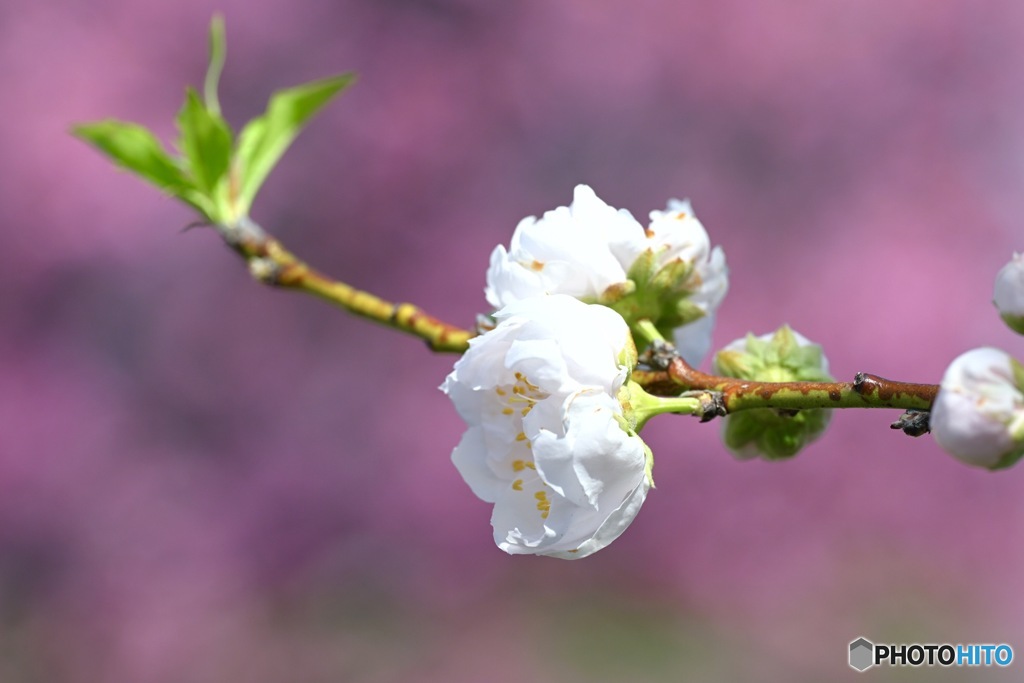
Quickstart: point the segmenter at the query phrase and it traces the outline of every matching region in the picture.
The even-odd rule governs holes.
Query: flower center
[[[516,382],[510,386],[496,387],[495,391],[504,407],[501,412],[507,416],[512,416],[519,412],[519,417],[525,417],[532,409],[536,402],[545,398],[549,395],[531,382],[521,372],[516,372],[514,375]]]
[[[495,391],[502,406],[501,413],[511,419],[516,428],[514,442],[523,448],[522,455],[511,460],[512,489],[525,495],[532,495],[535,500],[534,505],[541,519],[547,519],[550,513],[551,503],[547,490],[547,486],[538,476],[531,452],[532,444],[522,428],[522,420],[533,408],[537,402],[547,398],[549,394],[533,383],[522,372],[514,372],[515,380],[513,384],[496,387]]]

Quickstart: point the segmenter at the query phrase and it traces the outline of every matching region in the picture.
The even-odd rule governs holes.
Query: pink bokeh
[[[184,86],[203,78],[207,21],[216,9],[226,15],[230,50],[220,99],[235,126],[258,112],[272,89],[354,68],[361,80],[295,143],[255,204],[254,218],[321,269],[387,298],[415,300],[437,316],[468,326],[481,310],[488,252],[524,217],[567,203],[579,181],[641,218],[671,197],[688,197],[731,265],[731,290],[719,314],[716,344],[788,324],[824,346],[835,374],[846,378],[861,370],[912,381],[936,381],[955,354],[985,343],[1024,356],[1024,343],[1002,327],[989,302],[994,274],[1024,242],[1024,89],[1024,5],[1010,1],[713,2],[314,0],[45,3],[9,0],[0,11],[2,184],[0,335],[0,680],[125,683],[253,681],[855,680],[844,655],[851,639],[1009,643],[1024,652],[1022,471],[972,471],[943,454],[928,437],[912,440],[888,429],[891,411],[835,414],[828,434],[791,463],[735,462],[718,442],[718,427],[682,418],[658,418],[643,433],[657,455],[657,486],[634,525],[612,546],[583,562],[507,557],[491,544],[488,506],[475,499],[448,461],[463,426],[438,386],[455,358],[430,355],[419,342],[336,312],[320,302],[259,287],[210,231],[181,232],[191,214],[110,165],[67,133],[72,123],[111,116],[142,122],[169,140]],[[971,680],[1013,680],[1014,668],[971,672]],[[935,680],[958,680],[962,672],[935,671]]]

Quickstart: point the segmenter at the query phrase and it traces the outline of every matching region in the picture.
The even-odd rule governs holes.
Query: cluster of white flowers
[[[615,210],[599,199],[589,186],[576,186],[572,205],[546,212],[540,219],[526,217],[516,227],[508,250],[501,244],[492,251],[485,292],[488,301],[495,309],[531,297],[563,293],[587,302],[612,304],[638,287],[649,287],[655,275],[670,267],[676,277],[658,279],[664,290],[646,298],[672,310],[673,316],[667,316],[678,350],[688,362],[697,366],[710,347],[714,315],[729,288],[724,254],[720,247],[711,248],[709,237],[687,201],[671,200],[665,211],[652,211],[646,229],[626,210]],[[659,310],[641,315],[659,324]],[[686,312],[675,316],[680,307]]]
[[[491,519],[496,545],[511,554],[540,554],[572,559],[585,557],[616,539],[635,517],[651,486],[649,450],[637,434],[626,382],[635,364],[636,352],[628,326],[642,315],[673,331],[687,358],[696,365],[710,346],[712,321],[728,287],[724,256],[720,248],[712,249],[706,232],[687,202],[672,201],[665,211],[654,211],[646,230],[627,211],[610,208],[586,185],[576,187],[572,204],[520,222],[507,249],[501,244],[493,251],[487,273],[486,299],[495,309],[495,327],[474,339],[442,386],[469,427],[451,457],[474,494],[495,506]],[[646,287],[644,302],[654,302],[662,308],[629,314],[630,294]]]

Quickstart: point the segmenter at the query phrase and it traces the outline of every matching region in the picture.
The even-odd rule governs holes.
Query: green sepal
[[[627,273],[627,278],[637,283],[648,283],[654,276],[654,269],[656,258],[653,249],[649,248],[639,254],[634,261]]]
[[[649,395],[635,382],[628,380],[619,388],[616,398],[622,408],[622,413],[614,416],[619,427],[630,436],[638,438],[643,445],[645,457],[645,477],[652,488],[654,487],[653,474],[653,453],[647,444],[639,436],[638,432],[651,415],[650,407],[661,399]]]
[[[601,301],[615,310],[635,329],[635,323],[642,319],[650,320],[666,339],[671,337],[674,329],[697,320],[706,315],[706,311],[688,298],[696,286],[693,281],[694,263],[677,258],[658,268],[657,255],[650,247],[639,254],[627,273],[630,289],[609,291],[602,294]]]
[[[1014,358],[1010,356],[1010,364],[1012,369],[1014,380],[1014,385],[1019,391],[1024,392],[1024,364],[1022,364]]]
[[[746,352],[750,355],[760,360],[770,351],[770,342],[765,340],[760,339],[752,333],[748,333],[746,337]]]
[[[645,456],[645,462],[644,473],[648,483],[651,488],[656,488],[653,477],[654,459],[653,452],[646,442],[642,442]]]
[[[794,414],[766,408],[747,410],[729,415],[725,419],[722,436],[725,445],[731,450],[741,455],[749,454],[751,450],[769,460],[779,460],[792,457],[823,433],[829,422],[831,411],[823,409],[802,410]]]
[[[694,262],[676,258],[662,267],[651,280],[651,288],[666,294],[685,295],[690,293],[693,285],[689,281],[694,269]]]
[[[275,92],[271,97],[265,113],[249,122],[240,132],[237,150],[236,169],[240,179],[240,187],[235,210],[242,215],[247,213],[261,185],[282,155],[309,120],[329,102],[354,82],[355,73],[346,73]]]
[[[831,381],[829,376],[821,372],[823,361],[823,354],[821,348],[818,344],[794,348],[787,356],[786,361],[797,369],[796,373],[799,379],[805,381]]]
[[[672,311],[672,315],[665,315],[664,318],[668,318],[668,325],[663,321],[659,326],[666,326],[671,329],[680,325],[687,324],[694,322],[704,317],[706,313],[704,309],[687,298],[683,298],[676,301]]]
[[[618,364],[627,368],[626,383],[628,383],[634,370],[636,369],[638,360],[638,350],[632,334],[627,334],[627,339],[625,344],[617,359]]]
[[[596,303],[607,306],[611,306],[627,297],[635,292],[636,286],[634,281],[627,279],[626,281],[614,284],[605,289],[598,297]]]
[[[1016,333],[1024,335],[1024,316],[1009,314],[1001,314],[1000,317],[1008,327]]]
[[[1019,418],[1010,424],[1010,434],[1011,438],[1014,442],[1019,443],[1024,447],[1024,418]]]
[[[171,156],[151,131],[137,124],[110,119],[97,122],[77,125],[72,128],[72,134],[95,147],[119,166],[133,173],[167,193],[184,201],[205,215],[209,215],[213,206],[183,170],[178,160]]]
[[[823,370],[824,359],[821,347],[815,344],[801,346],[790,327],[784,325],[767,339],[762,339],[749,332],[742,348],[724,349],[716,354],[714,361],[716,373],[726,376],[755,381],[834,381],[831,375]]]
[[[748,354],[738,350],[722,350],[717,353],[714,360],[716,373],[727,377],[740,378],[748,376],[751,371]]]
[[[776,352],[779,359],[788,357],[795,349],[799,348],[798,342],[791,329],[788,325],[784,324],[773,334],[771,345]]]
[[[1021,444],[1021,446],[1014,450],[1004,455],[993,465],[988,468],[989,470],[994,471],[1009,468],[1016,464],[1024,457],[1024,444]]]

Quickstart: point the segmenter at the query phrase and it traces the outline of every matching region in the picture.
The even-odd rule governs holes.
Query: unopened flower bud
[[[956,358],[946,370],[937,396],[931,410],[930,426],[935,439],[942,448],[963,462],[990,469],[999,469],[1015,464],[1024,454],[1024,369],[1019,362],[1001,350],[987,347],[969,351]]]
[[[717,374],[746,380],[776,382],[811,381],[833,381],[828,371],[828,363],[821,348],[785,325],[775,332],[757,337],[751,335],[733,342],[717,353],[714,360],[714,369]],[[724,418],[723,441],[738,458],[747,459],[759,456],[772,460],[791,457],[823,433],[830,418],[831,411],[826,409],[811,409],[795,412],[764,408],[739,411]]]
[[[1012,259],[998,273],[995,280],[993,301],[1005,323],[1017,333],[1024,334],[1024,254],[1015,253]]]

